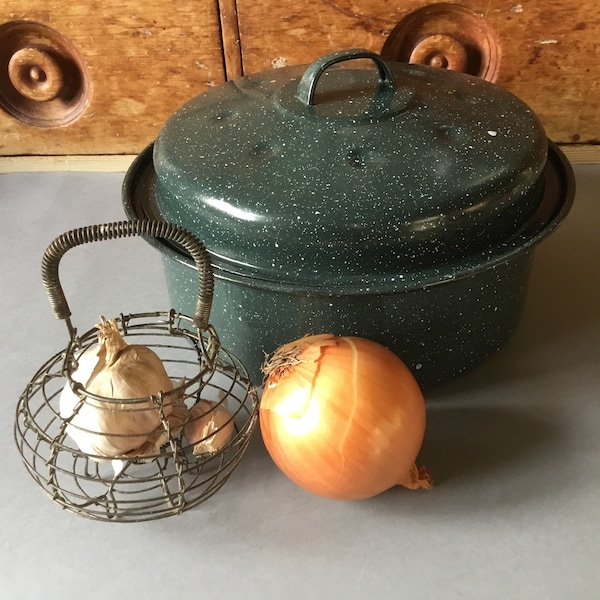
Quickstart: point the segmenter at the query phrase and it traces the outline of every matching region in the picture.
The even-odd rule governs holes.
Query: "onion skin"
[[[359,337],[340,337],[324,334],[304,337],[281,347],[268,359],[263,368],[266,379],[259,412],[262,437],[268,452],[281,471],[297,484],[308,491],[327,498],[351,500],[372,497],[396,485],[402,485],[411,489],[431,487],[432,481],[426,469],[414,465],[423,440],[426,420],[425,402],[421,390],[408,368],[394,353],[377,343]]]

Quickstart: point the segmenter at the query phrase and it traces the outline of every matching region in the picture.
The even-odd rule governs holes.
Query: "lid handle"
[[[371,59],[376,65],[379,77],[380,92],[394,92],[396,88],[393,75],[387,63],[377,54],[371,51],[359,48],[355,48],[331,53],[323,56],[316,60],[307,68],[298,85],[296,95],[296,99],[305,106],[314,106],[314,96],[317,84],[319,79],[327,69],[335,64],[349,60],[362,59]]]

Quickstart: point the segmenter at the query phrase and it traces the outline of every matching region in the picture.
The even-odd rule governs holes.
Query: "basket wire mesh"
[[[36,483],[58,504],[69,511],[94,520],[123,521],[154,520],[183,512],[212,496],[226,482],[247,449],[258,415],[258,396],[243,366],[237,358],[221,347],[216,331],[208,322],[212,297],[212,274],[208,255],[200,242],[187,232],[167,223],[150,221],[126,221],[75,230],[64,234],[50,245],[42,262],[42,279],[55,314],[66,322],[70,337],[67,347],[54,355],[35,373],[18,400],[14,430],[15,440],[25,466]],[[191,317],[175,311],[121,314],[115,319],[126,343],[147,346],[159,356],[174,386],[173,390],[145,398],[117,401],[93,395],[73,378],[83,353],[95,347],[98,331],[93,327],[80,336],[71,322],[69,309],[58,278],[58,263],[67,250],[79,244],[132,235],[150,235],[175,241],[191,251],[198,267],[199,288],[195,314]],[[67,386],[80,398],[72,416],[86,403],[102,401],[109,410],[152,410],[160,415],[159,435],[160,445],[155,452],[141,456],[134,452],[119,456],[101,456],[82,451],[69,433],[74,418],[61,416],[60,397]],[[166,410],[176,401],[188,411],[201,400],[212,402],[211,407],[225,407],[229,418],[205,434],[208,440],[226,426],[233,432],[224,445],[196,454],[193,446],[202,440],[188,440],[184,434],[191,417],[173,428]],[[123,433],[103,431],[92,435],[119,436]]]

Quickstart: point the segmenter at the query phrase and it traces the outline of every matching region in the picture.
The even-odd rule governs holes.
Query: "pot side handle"
[[[395,80],[390,68],[386,62],[377,54],[371,51],[359,48],[355,48],[331,53],[323,56],[313,62],[305,71],[297,87],[296,98],[299,102],[305,106],[314,106],[314,96],[319,79],[328,68],[338,63],[358,59],[370,59],[375,63],[379,77],[379,92],[386,96],[395,94],[396,88]]]

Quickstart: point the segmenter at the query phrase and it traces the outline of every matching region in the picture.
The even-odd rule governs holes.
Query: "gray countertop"
[[[224,487],[208,501],[180,516],[144,523],[122,524],[92,522],[63,510],[43,494],[23,467],[12,436],[16,401],[38,367],[67,344],[67,328],[54,318],[41,286],[39,265],[44,249],[53,238],[72,227],[123,219],[120,198],[121,174],[42,173],[0,175],[0,201],[3,349],[0,367],[6,417],[0,421],[0,446],[2,450],[0,593],[4,599],[211,598],[278,598],[555,599],[590,599],[600,597],[600,199],[600,166],[576,166],[578,189],[574,207],[566,222],[537,249],[524,317],[517,331],[502,351],[476,370],[451,383],[427,392],[428,426],[421,456],[437,480],[431,491],[393,489],[373,499],[357,502],[330,501],[308,494],[283,477],[263,449],[258,428],[246,456]],[[75,249],[61,263],[61,277],[77,326],[90,328],[100,315],[169,308],[159,255],[140,239],[127,239]]]

